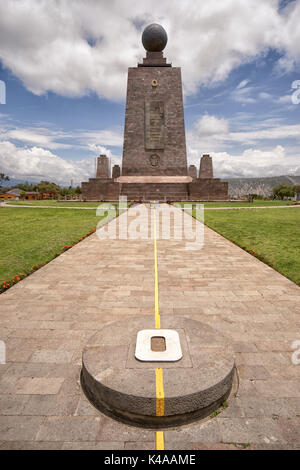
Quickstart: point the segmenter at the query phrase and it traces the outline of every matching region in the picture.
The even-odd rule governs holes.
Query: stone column
[[[212,156],[211,158],[208,154],[202,156],[200,163],[200,167],[199,178],[213,178],[213,173]]]
[[[119,165],[114,165],[112,171],[112,178],[116,178],[120,177],[121,173],[121,170]]]
[[[97,160],[97,167],[96,178],[109,178],[110,176],[109,160],[107,156],[105,155],[100,155]]]
[[[188,171],[188,175],[193,178],[193,180],[197,179],[197,169],[195,165],[190,165]]]

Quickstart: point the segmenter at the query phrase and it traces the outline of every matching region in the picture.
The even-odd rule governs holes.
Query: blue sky
[[[167,31],[169,40],[164,53],[170,63],[182,67],[188,161],[199,166],[199,159],[204,152],[213,155],[215,175],[222,178],[273,176],[284,174],[300,175],[300,103],[300,30],[300,1],[252,0],[212,0],[205,4],[199,1],[174,0],[175,8],[170,9],[170,3],[164,0],[156,4],[156,16],[152,14],[154,2],[121,0],[111,2],[90,0],[73,3],[26,0],[17,3],[8,0],[5,5],[0,3],[0,78],[6,85],[6,104],[0,104],[0,170],[14,178],[35,181],[42,179],[56,181],[61,184],[79,183],[94,175],[95,156],[105,152],[111,159],[112,164],[121,163],[127,74],[127,68],[135,66],[145,54],[140,40],[143,27],[152,22],[160,22]]]

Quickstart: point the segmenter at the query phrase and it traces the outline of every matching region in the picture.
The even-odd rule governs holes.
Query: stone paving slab
[[[93,234],[0,296],[0,339],[7,343],[7,363],[0,366],[0,449],[155,449],[155,431],[122,424],[101,414],[88,403],[80,387],[81,354],[83,348],[94,334],[105,324],[134,315],[148,315],[154,319],[154,261],[153,240],[100,240]],[[292,365],[292,342],[300,339],[300,288],[272,269],[205,226],[205,245],[200,251],[187,250],[182,240],[157,240],[158,256],[159,304],[162,321],[165,315],[183,316],[205,323],[229,338],[234,348],[239,376],[239,388],[237,396],[230,401],[228,407],[216,417],[164,431],[166,449],[202,449],[261,448],[265,449],[300,448],[300,365]],[[133,220],[136,208],[128,210],[129,220]],[[163,205],[165,211],[170,211],[169,206]],[[141,223],[148,225],[144,216]]]

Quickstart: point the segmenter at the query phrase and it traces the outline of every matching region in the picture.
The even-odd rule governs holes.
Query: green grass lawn
[[[270,206],[290,205],[294,205],[294,201],[269,200],[267,201],[257,199],[252,202],[254,203],[242,202],[199,202],[199,204],[204,204],[205,209],[206,208],[213,207],[249,207]],[[188,202],[184,203],[175,203],[180,205],[185,204],[192,204],[191,202]]]
[[[30,272],[33,265],[48,262],[64,250],[65,245],[71,245],[79,239],[95,228],[102,217],[96,217],[96,211],[89,210],[85,211],[77,210],[35,209],[0,207],[0,284],[4,281],[8,281],[15,276],[25,272]]]
[[[57,202],[57,200],[39,200],[35,201],[31,200],[26,200],[22,201],[13,201],[7,202],[7,204],[12,205],[19,205],[24,206],[22,205],[31,206],[43,206],[64,207],[96,207],[100,204],[102,203],[98,202],[75,202],[69,201]]]
[[[247,250],[256,251],[255,255],[263,261],[299,285],[300,285],[300,208],[295,207],[288,209],[278,209],[274,210],[266,209],[243,211],[228,210],[224,211],[205,211],[205,224],[228,239]]]
[[[9,204],[17,205],[42,206],[65,207],[96,207],[102,203],[98,202],[73,202],[69,201],[57,202],[57,200],[43,200],[31,201],[28,200],[24,201],[11,201],[6,203]],[[242,202],[204,202],[204,207],[246,207],[265,206],[269,206],[290,205],[294,203],[293,201],[276,201],[272,200],[268,201],[260,200],[254,200],[254,203]],[[184,204],[193,204],[188,202]]]

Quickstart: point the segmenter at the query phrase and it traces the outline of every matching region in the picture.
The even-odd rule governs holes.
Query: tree
[[[66,196],[74,194],[74,189],[66,188],[62,188],[60,189],[60,193],[62,196]]]
[[[35,186],[36,189],[35,190],[41,193],[55,193],[59,194],[61,189],[57,184],[45,181],[41,181],[38,185]]]
[[[283,200],[285,198],[290,198],[294,196],[295,194],[293,190],[291,189],[293,188],[284,188],[280,190],[278,194],[279,194],[279,197]]]
[[[293,189],[295,193],[295,194],[299,194],[300,192],[300,185],[295,185],[294,184]]]
[[[291,185],[281,184],[280,185],[273,188],[273,194],[277,196],[277,198],[282,200],[285,198],[293,197],[295,194],[294,186]]]
[[[18,188],[26,192],[27,190],[27,192],[31,192],[35,190],[35,186],[37,185],[31,184],[30,184],[26,181],[25,183],[21,183],[17,185],[17,189]]]
[[[4,173],[0,173],[0,189],[2,189],[2,182],[4,181],[8,181],[10,180],[9,176],[5,175]]]

